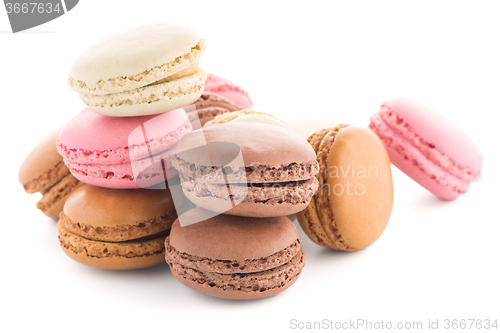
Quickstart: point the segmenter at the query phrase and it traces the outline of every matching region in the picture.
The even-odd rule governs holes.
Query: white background
[[[132,331],[193,332],[197,330],[282,332],[291,330],[290,321],[344,321],[364,319],[374,322],[422,321],[426,329],[429,319],[438,320],[442,329],[445,319],[498,319],[500,324],[499,214],[498,137],[500,96],[500,1],[302,1],[297,3],[265,1],[233,2],[203,1],[120,1],[84,0],[65,16],[22,33],[12,34],[4,8],[0,6],[0,83],[2,126],[2,239],[0,243],[2,257],[0,331],[38,332],[47,327],[51,332],[102,331]],[[273,298],[250,301],[230,301],[208,297],[186,288],[174,279],[166,265],[135,271],[107,271],[86,267],[70,260],[59,247],[56,224],[34,207],[40,195],[27,195],[17,181],[17,171],[25,155],[46,135],[85,107],[66,82],[72,62],[89,45],[102,36],[149,23],[172,22],[195,28],[209,45],[200,63],[203,69],[227,78],[248,90],[256,109],[283,118],[318,118],[365,126],[383,101],[399,96],[411,98],[449,117],[473,139],[482,152],[485,163],[482,180],[472,184],[469,192],[453,202],[441,202],[393,167],[395,201],[391,219],[383,236],[368,249],[355,253],[336,252],[313,244],[300,229],[307,264],[295,285]]]

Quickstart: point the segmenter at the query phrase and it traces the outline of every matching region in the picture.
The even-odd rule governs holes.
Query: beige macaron
[[[174,24],[154,24],[143,26],[124,32],[104,37],[93,44],[77,58],[72,67],[68,82],[71,88],[78,93],[86,105],[95,112],[110,116],[134,116],[155,114],[168,111],[191,104],[197,100],[202,94],[206,77],[205,72],[198,67],[198,61],[206,47],[205,40],[191,29]]]
[[[218,124],[222,124],[232,122],[242,122],[257,123],[273,125],[289,129],[291,129],[286,123],[268,113],[256,111],[252,109],[243,109],[241,110],[222,114],[217,116],[212,120],[207,122],[203,127],[207,127]]]
[[[374,242],[381,236],[387,225],[391,214],[393,203],[393,184],[389,158],[382,142],[373,132],[366,128],[344,125],[340,125],[334,128],[319,130],[309,137],[308,141],[316,152],[320,170],[318,175],[319,189],[305,210],[296,214],[299,223],[311,240],[320,245],[351,252],[366,248]]]
[[[283,121],[294,131],[305,139],[307,140],[311,135],[318,131],[322,129],[329,128],[333,128],[339,125],[340,123],[335,121],[329,120],[325,120],[305,118],[306,119],[287,119]]]

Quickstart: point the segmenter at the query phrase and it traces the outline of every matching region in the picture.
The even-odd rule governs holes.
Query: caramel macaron
[[[93,267],[118,270],[142,268],[151,266],[164,262],[164,242],[177,215],[174,203],[169,189],[157,190],[144,189],[122,190],[103,188],[85,184],[74,192],[66,201],[58,223],[59,239],[63,250],[69,257],[82,264]],[[176,196],[176,204],[182,204]]]
[[[320,170],[318,175],[319,183],[319,188],[308,207],[303,211],[296,214],[298,220],[305,233],[316,243],[322,246],[328,246],[334,249],[353,252],[366,248],[378,239],[385,229],[391,214],[393,203],[393,190],[392,177],[388,155],[382,142],[373,132],[366,128],[344,125],[340,125],[334,128],[319,130],[309,137],[308,141],[316,152]]]
[[[38,192],[42,193],[42,198],[37,202],[36,207],[41,210],[44,214],[56,220],[63,208],[66,198],[80,185],[79,181],[70,174],[69,170],[65,165],[62,158],[57,151],[56,142],[61,128],[57,128],[42,140],[26,157],[22,163],[19,170],[18,177],[19,182],[23,185],[25,191],[30,194]]]
[[[293,224],[287,217],[257,218],[222,215],[213,216],[213,213],[200,208],[196,208],[186,212],[173,224],[170,236],[165,241],[166,252],[165,257],[175,278],[187,287],[211,296],[230,299],[253,299],[273,296],[288,288],[297,280],[303,268],[305,257],[300,245],[301,241]],[[188,221],[192,219],[200,222],[182,226],[180,221]]]
[[[318,182],[315,176],[319,170],[314,151],[307,141],[292,131],[281,127],[265,124],[233,122],[215,125],[188,133],[182,137],[176,148],[176,154],[172,156],[172,164],[179,172],[182,188],[187,198],[196,205],[216,212],[232,215],[259,217],[269,217],[293,214],[306,208],[318,187]]]

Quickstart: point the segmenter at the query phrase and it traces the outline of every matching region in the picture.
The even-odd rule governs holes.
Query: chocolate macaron
[[[207,92],[203,92],[202,94],[194,104],[195,108],[186,108],[187,115],[194,129],[199,128],[196,119],[197,116],[202,127],[209,121],[213,120],[216,116],[227,113],[243,109],[243,107],[235,104],[235,103],[224,97],[215,93]]]
[[[382,142],[373,132],[365,128],[344,125],[340,125],[334,128],[324,129],[316,132],[309,137],[308,141],[317,153],[317,159],[320,167],[318,191],[307,208],[296,215],[301,226],[307,235],[316,243],[322,246],[328,246],[334,249],[353,252],[366,248],[379,238],[383,232],[389,220],[393,204],[393,190],[392,177],[389,158]]]
[[[183,190],[188,199],[198,206],[220,213],[243,216],[260,217],[282,216],[296,213],[306,208],[318,186],[318,181],[315,176],[319,169],[314,151],[307,141],[292,131],[287,129],[272,125],[252,123],[235,123],[230,123],[215,125],[188,133],[181,138],[172,159],[173,166],[178,170]]]
[[[85,184],[74,192],[67,200],[58,222],[59,238],[62,248],[69,257],[80,263],[93,267],[109,269],[132,269],[152,266],[164,262],[164,241],[173,223],[177,217],[176,209],[169,190],[154,190],[144,189],[122,190],[103,188]]]
[[[52,132],[39,143],[26,157],[19,169],[18,178],[27,193],[31,193],[41,192],[43,196],[37,203],[36,207],[41,210],[44,214],[54,219],[57,219],[64,206],[64,202],[71,192],[75,190],[81,183],[71,175],[69,170],[65,165],[62,158],[57,151],[56,147],[56,143],[61,127]]]
[[[300,246],[301,241],[293,224],[287,217],[257,218],[218,215],[213,218],[211,213],[199,208],[195,208],[186,212],[173,224],[170,236],[165,241],[165,257],[175,278],[188,287],[208,295],[230,299],[256,299],[275,295],[291,286],[298,278],[304,265],[304,253]],[[179,220],[188,222],[191,218],[204,221],[188,225],[181,226]],[[203,215],[208,218],[203,220]]]

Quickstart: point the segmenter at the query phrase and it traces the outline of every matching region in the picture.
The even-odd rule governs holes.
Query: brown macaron
[[[196,208],[186,212],[173,224],[170,236],[165,241],[166,252],[165,257],[175,278],[188,287],[211,296],[230,299],[256,299],[275,295],[291,286],[298,278],[304,265],[304,253],[300,246],[301,241],[293,224],[287,217],[255,218],[224,215],[213,216],[212,213],[200,208]],[[180,221],[192,219],[203,221],[181,227]]]
[[[38,192],[42,193],[42,198],[37,202],[36,207],[41,210],[44,214],[56,220],[64,205],[66,199],[81,183],[71,175],[62,158],[57,151],[56,145],[56,141],[60,131],[61,127],[53,131],[38,144],[26,157],[22,163],[19,170],[18,177],[19,182],[23,185],[25,191],[30,194]]]
[[[301,226],[307,235],[316,243],[322,246],[328,246],[334,249],[353,252],[366,248],[379,238],[383,232],[389,220],[393,204],[393,190],[392,177],[388,155],[380,139],[369,129],[354,126],[340,125],[334,128],[325,129],[318,131],[309,137],[308,141],[317,153],[317,159],[320,167],[318,191],[307,208],[296,215]]]
[[[171,226],[177,217],[176,209],[169,190],[154,190],[144,189],[122,190],[103,188],[85,184],[78,189],[67,199],[58,224],[60,245],[67,255],[76,261],[88,266],[109,269],[132,269],[152,266],[164,262],[164,241],[169,232]],[[176,197],[176,204],[182,204]]]
[[[232,215],[259,217],[283,216],[293,214],[306,208],[317,189],[319,183],[315,177],[319,170],[314,151],[307,141],[292,131],[281,127],[265,124],[232,122],[233,123],[220,124],[190,132],[183,136],[176,148],[176,154],[172,156],[172,164],[178,170],[183,190],[188,199],[198,206],[217,212]]]
[[[201,128],[209,121],[214,119],[218,115],[243,109],[243,107],[237,105],[233,102],[226,98],[218,94],[209,92],[203,92],[201,96],[194,104],[195,108],[186,110],[189,119],[194,129],[198,129],[196,118],[197,115],[200,122]]]

